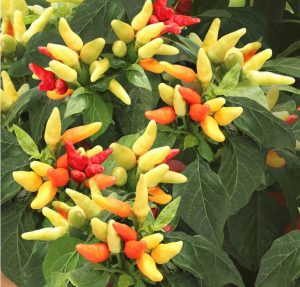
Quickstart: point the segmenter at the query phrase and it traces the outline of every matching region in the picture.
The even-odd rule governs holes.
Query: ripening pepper
[[[173,107],[164,107],[154,110],[145,112],[145,117],[149,120],[155,120],[156,123],[163,125],[169,124],[173,123],[176,119],[176,115],[175,111]]]
[[[246,30],[247,29],[243,28],[236,31],[230,33],[226,35],[219,39],[215,45],[212,48],[208,50],[208,56],[209,58],[212,62],[217,64],[222,62],[228,50],[236,45],[240,38],[246,33]]]
[[[55,90],[49,91],[46,92],[47,97],[53,100],[60,100],[72,95],[73,91],[72,89],[67,89],[67,91],[65,93],[61,94],[57,93]]]
[[[50,165],[39,161],[32,161],[30,164],[31,169],[38,175],[41,177],[46,177],[48,172],[48,170],[54,168]]]
[[[279,94],[279,90],[278,86],[274,86],[276,85],[272,86],[271,86],[269,90],[267,92],[266,97],[269,109],[271,111],[273,107],[274,107],[278,100]]]
[[[163,55],[170,56],[179,54],[179,49],[177,49],[177,48],[167,44],[162,44],[159,48],[156,53],[156,55]]]
[[[90,70],[90,80],[92,83],[96,81],[103,76],[104,73],[110,68],[110,64],[108,59],[106,58],[104,58],[99,61],[96,61],[95,65],[94,65],[92,70]]]
[[[52,201],[52,203],[51,203],[55,210],[66,219],[68,218],[68,214],[69,212],[72,208],[72,207],[65,203],[60,201]]]
[[[226,54],[224,59],[224,63],[223,63],[226,69],[229,70],[233,68],[236,64],[239,64],[241,67],[244,63],[244,58],[242,52],[238,49],[234,47],[230,49],[229,49]]]
[[[159,48],[163,43],[163,39],[159,38],[155,38],[157,39],[152,40],[138,49],[138,56],[142,59],[147,59],[151,58],[155,55]]]
[[[223,97],[219,97],[215,98],[211,100],[205,102],[205,105],[208,105],[210,109],[210,112],[214,113],[215,112],[219,110],[224,105],[226,101]]]
[[[58,24],[59,33],[64,41],[68,47],[75,51],[80,51],[83,46],[83,43],[79,35],[76,34],[70,27],[66,19],[62,17],[59,20],[59,26]]]
[[[161,243],[164,237],[161,233],[155,233],[150,235],[149,235],[142,238],[141,241],[144,241],[148,247],[146,248],[150,250],[153,249]]]
[[[77,71],[72,68],[56,60],[52,60],[49,62],[49,66],[52,70],[55,75],[60,78],[67,82],[75,82],[77,79]]]
[[[267,49],[262,51],[257,54],[253,55],[243,66],[243,72],[245,72],[253,70],[260,70],[260,68],[264,65],[266,61],[272,57],[272,51],[271,49]]]
[[[69,174],[68,169],[62,168],[52,168],[48,170],[47,176],[48,178],[54,186],[58,187],[62,187],[68,184],[69,180]]]
[[[52,201],[55,196],[57,192],[57,187],[53,185],[50,181],[46,181],[39,187],[37,195],[31,203],[31,208],[34,209],[40,209],[42,208]]]
[[[187,104],[191,105],[196,104],[200,104],[201,102],[201,96],[194,90],[190,88],[181,86],[178,89],[179,92],[184,99],[187,103]]]
[[[146,26],[137,32],[136,37],[136,41],[139,43],[144,45],[145,44],[149,42],[150,42],[150,40],[160,35],[160,34],[164,27],[164,23],[160,22],[159,23],[151,24]]]
[[[150,0],[146,0],[143,6],[141,11],[134,17],[131,23],[132,28],[137,31],[140,30],[146,26],[153,12],[153,8],[152,1]]]
[[[119,166],[112,169],[111,175],[115,176],[116,178],[116,182],[114,183],[118,186],[122,186],[126,184],[127,182],[128,177],[126,169],[123,169],[125,168]]]
[[[159,264],[165,264],[167,263],[174,257],[178,254],[179,254],[183,246],[183,241],[179,241],[177,242],[173,242],[165,244],[160,244],[152,250],[151,255],[155,262]]]
[[[162,147],[156,148],[151,150],[140,156],[138,163],[138,168],[141,172],[145,172],[155,167],[155,166],[163,161],[169,153],[170,151],[170,147],[168,146],[164,146]]]
[[[69,224],[67,220],[61,215],[57,212],[47,207],[43,207],[42,212],[44,216],[48,218],[52,225],[56,227],[64,227],[67,231],[69,228]]]
[[[85,44],[80,51],[80,60],[84,63],[88,65],[97,60],[103,49],[105,45],[105,40],[102,38],[97,38]]]
[[[144,176],[146,179],[147,187],[153,187],[159,184],[164,176],[169,170],[169,166],[166,164],[161,164],[151,169],[144,174]]]
[[[161,65],[158,61],[153,58],[148,58],[150,59],[142,59],[139,63],[139,65],[145,70],[154,73],[159,74],[163,72],[164,70],[164,66]]]
[[[267,166],[274,168],[281,168],[285,166],[286,164],[286,159],[278,155],[278,153],[274,150],[269,150],[267,154],[266,161]]]
[[[173,158],[179,154],[180,152],[180,150],[178,149],[171,149],[170,151],[162,163],[165,163],[169,160]]]
[[[111,176],[103,174],[100,173],[95,175],[91,178],[85,182],[85,186],[89,188],[90,186],[89,184],[90,180],[94,180],[96,182],[99,189],[105,189],[115,184],[116,180],[116,178],[115,176]]]
[[[259,50],[261,47],[261,43],[259,42],[251,42],[253,43],[249,43],[243,47],[239,49],[242,53],[244,58],[244,62],[246,62],[254,56],[258,49]]]
[[[157,126],[155,121],[153,120],[151,120],[148,124],[144,132],[134,143],[132,149],[134,153],[138,156],[142,155],[143,154],[149,150],[151,148],[155,141],[157,133]]]
[[[26,44],[32,36],[41,31],[42,31],[48,22],[49,19],[53,13],[54,10],[53,7],[48,7],[50,8],[45,9],[41,15],[34,21],[32,23],[25,33],[23,35],[23,40]]]
[[[0,48],[1,54],[2,56],[6,56],[11,57],[9,56],[14,56],[14,54],[16,50],[17,45],[15,40],[13,36],[6,34],[2,34],[0,35],[1,37],[1,50]]]
[[[130,227],[128,225],[117,222],[113,222],[113,227],[118,234],[119,234],[123,241],[133,241],[137,240],[137,232]]]
[[[108,226],[109,225],[105,222],[97,218],[92,218],[90,224],[91,222],[92,232],[95,237],[103,242],[107,242]]]
[[[219,18],[215,18],[211,24],[209,29],[205,37],[201,46],[205,51],[206,53],[213,48],[216,44],[218,40],[218,36],[221,22]]]
[[[50,241],[55,240],[61,237],[66,233],[66,229],[63,227],[50,227],[46,228],[43,228],[38,230],[30,231],[32,232],[27,232],[22,234],[21,237],[26,240],[41,240]]]
[[[200,122],[200,125],[204,133],[209,137],[217,142],[222,142],[225,140],[225,136],[224,135],[219,128],[218,124],[214,118],[210,116],[206,116],[204,120]]]
[[[46,124],[45,132],[44,135],[44,139],[46,143],[49,147],[52,152],[55,149],[61,138],[61,121],[59,109],[56,106],[52,111],[52,112]]]
[[[179,65],[174,65],[164,61],[161,61],[160,64],[164,66],[166,72],[172,76],[185,82],[191,83],[192,82],[196,80],[196,75],[193,69],[191,69],[191,68]]]
[[[95,155],[101,153],[103,150],[102,146],[98,145],[97,145],[92,148],[88,150],[87,150],[85,155],[90,158],[91,158]]]
[[[80,207],[76,206],[77,207],[73,207],[68,213],[68,221],[70,224],[72,226],[78,229],[80,229],[85,226],[86,226],[88,222],[86,217],[83,211]]]
[[[101,213],[103,210],[92,200],[87,196],[81,193],[71,189],[67,188],[66,191],[66,192],[71,198],[75,203],[78,206],[84,211],[84,213],[88,219],[90,219],[94,217],[98,217]]]
[[[23,13],[19,10],[15,10],[17,11],[14,11],[13,26],[14,34],[14,38],[15,38],[17,42],[23,42],[23,36],[26,31],[26,27],[24,23],[24,17]]]
[[[100,122],[96,122],[89,124],[75,127],[67,130],[63,133],[62,138],[63,142],[69,141],[70,142],[73,144],[75,144],[97,133],[100,129],[102,125],[102,123]]]
[[[110,254],[107,244],[103,243],[95,243],[93,244],[77,244],[76,247],[76,251],[80,254],[88,261],[94,263],[100,263],[105,261],[109,258]]]
[[[108,89],[112,94],[118,98],[124,103],[127,105],[129,105],[131,104],[131,100],[129,96],[126,91],[117,80],[113,79],[112,79],[109,84]]]
[[[115,230],[113,226],[113,223],[116,221],[114,220],[110,220],[108,223],[108,228],[107,233],[108,231],[107,238],[107,242],[110,253],[117,254],[121,252],[121,239],[117,232]]]
[[[146,249],[146,243],[142,241],[132,240],[125,242],[124,251],[124,252],[127,258],[134,259],[138,259],[142,256]]]
[[[118,166],[120,166],[126,169],[127,170],[129,170],[135,167],[136,165],[136,156],[134,152],[132,150],[125,146],[117,143],[112,143],[109,147],[113,150],[112,154]]]
[[[26,190],[30,192],[36,192],[41,186],[43,182],[40,176],[35,173],[36,172],[30,171],[14,171],[12,174],[14,180]]]
[[[79,60],[78,55],[76,52],[69,48],[63,45],[48,43],[47,46],[47,48],[52,55],[57,59],[62,61],[65,65],[72,67],[77,67],[79,64]]]
[[[287,120],[287,119],[289,116],[289,112],[287,111],[279,111],[277,112],[272,112],[273,115],[278,118],[282,120],[283,121]]]
[[[270,72],[249,71],[248,71],[247,73],[247,77],[252,81],[259,85],[260,86],[279,85],[290,85],[294,84],[295,80],[294,78],[286,76],[284,76]]]
[[[220,126],[224,126],[228,125],[242,114],[243,110],[243,108],[241,107],[223,107],[217,111],[214,115],[214,118]]]
[[[164,83],[160,83],[158,86],[158,90],[160,95],[160,98],[166,103],[171,106],[173,106],[174,96],[174,88]],[[182,87],[179,88],[179,89],[180,90]]]
[[[133,28],[128,24],[119,20],[114,19],[111,23],[112,28],[118,38],[126,43],[128,43],[134,40],[135,36],[135,34]]]
[[[174,91],[174,100],[173,102],[174,108],[176,115],[182,117],[186,115],[186,113],[187,107],[186,102],[182,96],[181,95],[179,91],[180,85],[176,85]]]
[[[116,40],[118,41],[114,41],[112,48],[112,53],[113,51],[114,56],[121,58],[125,56],[127,52],[127,47],[125,42],[121,40]]]
[[[157,268],[154,260],[149,254],[145,253],[143,253],[141,257],[136,261],[137,263],[137,265],[141,273],[154,282],[159,282],[163,280],[163,276],[159,270]]]
[[[148,192],[146,178],[144,175],[140,175],[140,177],[137,183],[136,187],[136,191],[135,200],[133,206],[133,211],[137,218],[139,222],[143,222],[147,216],[150,210],[150,208],[148,202]]]
[[[187,182],[187,177],[182,174],[172,171],[167,171],[162,177],[160,180],[161,183],[178,184],[184,183]]]
[[[172,198],[172,196],[171,195],[164,192],[161,188],[157,187],[151,187],[153,188],[148,188],[148,192],[149,194],[148,199],[153,202],[158,204],[163,205],[168,203],[171,202]]]

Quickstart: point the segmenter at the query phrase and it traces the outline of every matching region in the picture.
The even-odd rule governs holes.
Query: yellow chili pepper
[[[160,94],[160,98],[166,103],[171,106],[173,106],[174,96],[174,88],[164,83],[160,83],[158,86],[159,94]]]
[[[117,232],[115,230],[113,226],[113,223],[116,221],[114,220],[110,220],[107,227],[107,242],[109,249],[110,252],[114,254],[117,254],[121,252],[121,239]]]
[[[276,112],[272,112],[273,115],[278,118],[282,120],[283,121],[285,121],[289,116],[289,112],[287,111],[280,111]]]
[[[56,75],[57,77],[62,79],[67,82],[75,82],[77,79],[77,71],[72,68],[56,60],[51,60],[49,63],[49,65],[52,70]]]
[[[218,35],[221,22],[219,18],[215,18],[212,23],[205,37],[202,45],[200,45],[201,47],[202,48],[207,52],[213,48],[216,44],[218,40]]]
[[[164,27],[164,23],[160,22],[159,23],[151,24],[146,26],[137,32],[136,37],[136,41],[141,44],[145,44],[147,43],[152,39],[156,37],[160,34]]]
[[[34,209],[40,209],[42,208],[51,202],[55,196],[57,192],[57,187],[53,185],[50,181],[47,181],[43,183],[38,190],[37,196],[35,198],[31,203],[31,208]]]
[[[118,38],[126,43],[128,43],[134,40],[135,36],[135,34],[133,28],[128,24],[119,20],[113,20],[111,23],[112,28]]]
[[[285,158],[279,156],[277,152],[273,150],[269,150],[267,154],[266,160],[266,164],[270,167],[275,168],[281,168],[285,166],[286,165],[286,161]]]
[[[21,11],[17,10],[14,13],[13,24],[14,34],[15,40],[19,42],[23,42],[23,36],[26,31],[26,27],[24,23],[24,19],[23,14]]]
[[[61,121],[59,109],[55,107],[52,112],[46,124],[45,132],[44,134],[44,138],[46,143],[49,147],[52,152],[60,141],[61,137]]]
[[[149,235],[142,238],[141,241],[144,241],[146,243],[147,247],[147,249],[153,249],[161,243],[164,238],[164,236],[160,233],[155,233],[150,235]]]
[[[97,218],[92,218],[91,222],[92,232],[93,233],[95,237],[103,242],[107,242],[108,228],[108,224],[105,222]]]
[[[163,205],[168,203],[172,201],[172,197],[171,195],[164,192],[161,188],[157,187],[152,187],[154,188],[148,188],[148,193],[150,194],[148,197],[149,200],[158,204]]]
[[[229,70],[235,66],[237,64],[239,64],[241,67],[244,63],[244,58],[242,52],[238,49],[234,47],[230,49],[226,53],[224,61],[224,65],[227,70]]]
[[[95,146],[91,149],[87,150],[85,154],[86,156],[91,157],[96,154],[102,152],[103,150],[102,146],[98,145]]]
[[[103,76],[104,73],[109,69],[110,65],[109,60],[106,58],[105,58],[101,60],[96,62],[95,66],[93,66],[92,72],[92,74],[90,70],[91,77],[90,75],[90,78],[91,82],[95,82],[96,81]]]
[[[217,142],[222,142],[225,140],[225,136],[224,135],[219,128],[218,124],[214,118],[210,116],[207,116],[204,120],[200,122],[201,127],[204,133],[209,137]]]
[[[209,106],[210,108],[210,112],[214,113],[215,112],[218,110],[225,104],[226,100],[224,98],[220,97],[213,99],[205,102],[205,104]]]
[[[131,23],[132,28],[137,31],[141,29],[146,26],[153,12],[153,8],[152,1],[150,0],[146,0],[146,1],[142,9],[133,19]]]
[[[242,114],[243,110],[243,108],[241,107],[223,107],[217,111],[214,115],[214,118],[220,126],[224,126],[228,125]]]
[[[165,183],[178,184],[187,182],[187,177],[182,174],[172,171],[167,171],[164,175],[160,180],[161,183]]]
[[[42,181],[41,177],[34,172],[32,171],[14,171],[12,174],[14,180],[26,190],[30,192],[35,192],[39,189],[43,182]]]
[[[58,29],[61,36],[68,47],[75,51],[80,51],[83,46],[83,43],[79,35],[78,35],[74,32],[73,32],[65,18],[61,17],[59,21],[59,25]]]
[[[177,242],[173,242],[165,244],[160,244],[152,250],[151,255],[157,264],[165,264],[167,263],[174,257],[178,254],[179,254],[183,246],[183,241],[179,241]]]
[[[156,55],[175,55],[179,54],[179,49],[177,49],[177,48],[167,44],[162,44],[159,48],[156,53]]]
[[[1,88],[0,90],[1,106],[1,112],[5,113],[6,112],[11,108],[14,102],[13,101],[10,97],[9,98]]]
[[[73,91],[72,89],[68,89],[64,94],[58,94],[55,90],[49,91],[46,92],[47,97],[53,100],[60,100],[72,95]]]
[[[129,96],[126,91],[117,80],[113,79],[112,79],[109,84],[108,89],[111,93],[121,100],[124,104],[129,105],[131,104],[131,100]]]
[[[236,45],[240,38],[246,33],[246,30],[247,29],[243,28],[228,34],[219,39],[215,45],[210,49],[208,51],[208,56],[210,60],[214,63],[221,63],[223,60],[228,50]]]
[[[69,48],[65,46],[56,44],[48,43],[47,46],[47,48],[52,55],[56,58],[63,61],[64,64],[67,65],[71,67],[77,67],[79,64],[78,54],[76,52]]]
[[[89,65],[98,59],[105,45],[105,40],[102,38],[97,38],[85,44],[80,51],[80,60],[86,64]]]
[[[191,32],[188,36],[189,39],[200,47],[203,46],[203,42],[197,34],[193,32]]]
[[[163,280],[163,276],[159,270],[157,268],[154,260],[149,254],[145,253],[143,253],[143,254],[140,258],[136,260],[137,264],[138,267],[141,273],[154,282],[159,282]]]
[[[142,172],[145,172],[155,167],[155,166],[163,161],[169,153],[170,151],[170,147],[168,146],[164,146],[162,147],[156,148],[149,151],[139,157],[138,165],[138,169]]]
[[[10,0],[2,0],[1,3],[1,10],[0,10],[2,21],[5,18],[10,16],[11,14]]]
[[[211,66],[210,61],[204,49],[202,48],[200,48],[198,52],[197,61],[197,74],[198,78],[202,84],[206,85],[211,81],[212,77],[212,70]]]
[[[54,168],[50,165],[39,161],[32,161],[30,164],[31,169],[38,175],[42,177],[46,177],[49,169]]]
[[[177,116],[181,116],[182,117],[186,115],[187,106],[186,102],[182,96],[181,95],[179,91],[180,85],[176,85],[175,87],[174,94],[174,99],[173,103],[175,112]]]
[[[166,164],[161,164],[157,166],[145,173],[144,176],[146,179],[147,187],[153,187],[159,184],[164,177],[164,176],[169,170],[169,166]]]
[[[134,143],[132,149],[136,155],[140,156],[141,155],[148,151],[151,148],[155,141],[157,133],[157,126],[155,121],[153,120],[151,120],[148,124],[144,132]]]
[[[260,70],[261,66],[262,67],[266,61],[272,57],[272,50],[270,49],[266,49],[255,55],[248,60],[243,66],[243,71],[246,72],[252,70]]]
[[[261,86],[278,85],[291,85],[295,83],[295,79],[291,77],[281,75],[269,72],[249,71],[247,73],[247,77],[252,81]]]
[[[21,13],[25,16],[29,14],[28,6],[25,0],[10,0],[10,6],[11,12],[14,12],[18,10],[18,11],[23,12]]]
[[[156,53],[160,47],[163,43],[163,39],[159,38],[157,38],[153,40],[144,45],[138,49],[138,54],[140,58],[144,59],[148,59],[153,57]]]
[[[6,96],[10,98],[14,103],[18,97],[18,95],[13,83],[8,73],[4,70],[2,72],[1,70],[2,83],[4,92]]]
[[[116,167],[112,170],[111,174],[117,178],[115,184],[118,186],[122,186],[126,184],[127,182],[128,177],[126,169],[122,167]]]
[[[129,170],[135,167],[136,165],[136,158],[135,154],[132,150],[127,147],[117,143],[112,143],[110,146],[113,150],[112,154],[114,158],[114,159],[118,165],[126,169],[127,170]]]
[[[28,232],[22,234],[21,237],[26,240],[44,240],[48,241],[55,240],[61,237],[66,233],[66,229],[63,227],[47,227],[49,228],[45,228]]]
[[[139,222],[143,222],[147,216],[150,210],[150,208],[148,202],[148,192],[146,178],[144,175],[140,175],[136,188],[136,193],[135,200],[133,206],[133,211],[137,218]]]
[[[42,210],[43,215],[48,218],[51,223],[56,227],[64,227],[67,231],[69,228],[69,224],[67,220],[61,215],[57,212],[47,207],[44,207]]]
[[[50,8],[45,9],[41,15],[32,23],[28,29],[23,35],[23,40],[26,44],[32,36],[41,31],[42,31],[48,22],[49,19],[53,13],[54,10],[53,7],[48,7]]]
[[[26,83],[22,85],[17,92],[18,96],[19,97],[28,91],[29,91],[30,87],[29,88],[29,84]]]
[[[125,56],[127,52],[127,47],[125,42],[121,40],[120,40],[113,42],[112,50],[113,54],[117,57],[121,58]]]
[[[275,86],[275,85],[271,87],[267,92],[266,97],[269,109],[270,111],[274,107],[278,100],[279,94],[279,90],[278,86]]]

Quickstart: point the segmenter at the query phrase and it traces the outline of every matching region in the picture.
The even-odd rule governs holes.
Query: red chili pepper
[[[165,163],[169,166],[169,170],[171,171],[178,172],[182,172],[186,167],[186,165],[182,163],[182,162],[178,160],[175,160],[171,159],[173,160],[169,160]]]
[[[153,5],[154,16],[155,15],[160,21],[163,21],[168,19],[172,17],[175,13],[174,9],[166,6],[167,4],[167,0],[156,0]]]
[[[158,208],[151,208],[152,213],[155,220],[158,216]]]
[[[286,118],[285,123],[289,124],[287,125],[292,125],[298,120],[299,116],[297,115],[289,115],[287,119]]]
[[[58,187],[62,187],[68,184],[69,180],[69,174],[68,170],[64,168],[60,168],[52,169],[50,168],[47,173],[47,176],[48,178],[54,186]]]
[[[80,155],[76,150],[74,146],[71,142],[67,141],[66,140],[65,144],[67,152],[67,158],[69,167],[71,167],[74,169],[82,171],[84,170],[88,162],[88,157],[84,155]]]
[[[104,162],[109,156],[112,152],[113,150],[110,148],[107,149],[95,155],[90,158],[92,163],[95,164],[100,164]]]
[[[210,108],[207,104],[201,105],[203,104],[194,104],[190,106],[189,115],[192,120],[199,122],[199,121],[203,121],[209,113],[210,112]]]
[[[154,24],[160,22],[158,18],[154,15],[152,15],[149,20],[148,23],[149,24]]]
[[[67,154],[66,153],[64,154],[57,159],[56,163],[56,167],[59,168],[66,168],[67,170],[68,166]]]
[[[47,91],[51,91],[54,90],[55,86],[55,76],[53,72],[48,71],[41,67],[33,63],[30,63],[29,65],[29,69],[35,74],[36,74],[41,81],[39,85],[38,84],[39,90]]]
[[[87,260],[93,263],[98,263],[106,261],[109,258],[110,254],[109,249],[107,244],[103,243],[97,243],[93,244],[77,244],[76,247],[76,251],[80,254]]]
[[[166,24],[165,25],[163,29],[160,34],[161,35],[168,33],[179,34],[181,33],[181,30],[178,24],[171,22],[170,22]]]
[[[121,237],[123,241],[137,240],[137,234],[135,230],[134,230],[130,227],[128,225],[117,222],[115,222],[112,224],[115,230]]]
[[[166,124],[170,124],[174,122],[176,118],[176,115],[173,107],[164,107],[154,110],[145,112],[145,117],[150,120],[155,120],[156,122],[156,123],[164,125]]]
[[[86,177],[85,173],[81,171],[73,169],[71,172],[71,177],[73,180],[74,181],[78,183],[80,183],[84,181]]]
[[[125,242],[124,252],[127,257],[131,259],[139,259],[145,251],[147,247],[147,246],[146,242],[142,241],[130,240],[132,241],[129,241]]]
[[[176,7],[176,12],[179,14],[185,15],[189,15],[192,7],[192,0],[179,0]]]
[[[189,16],[183,15],[173,15],[170,20],[175,23],[179,25],[180,26],[188,26],[196,24],[200,22],[200,18],[194,18]]]
[[[198,104],[202,103],[201,102],[201,97],[197,92],[190,88],[184,87],[180,86],[182,87],[179,87],[179,91],[181,95],[189,105]]]
[[[50,52],[47,48],[46,46],[39,46],[38,49],[40,53],[49,57],[55,60],[57,60]]]
[[[85,173],[87,177],[91,177],[95,175],[95,174],[102,173],[104,171],[104,167],[100,166],[102,165],[96,164],[89,164],[85,169]]]
[[[57,79],[55,82],[55,90],[58,94],[63,95],[61,94],[65,94],[68,89],[68,85],[65,81],[61,79]]]
[[[165,226],[161,229],[165,232],[170,232],[174,229],[173,228],[171,225],[167,225]]]
[[[180,152],[180,150],[178,149],[171,149],[169,153],[166,157],[163,162],[164,163],[169,160],[173,158],[179,154]]]

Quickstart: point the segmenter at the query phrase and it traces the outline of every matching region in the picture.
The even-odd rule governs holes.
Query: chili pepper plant
[[[20,0],[3,0],[1,4],[1,163],[1,271],[18,287],[94,286],[163,286],[168,287],[193,286],[285,287],[300,286],[300,151],[299,27],[300,11],[296,1],[275,1],[109,0],[30,1]]]

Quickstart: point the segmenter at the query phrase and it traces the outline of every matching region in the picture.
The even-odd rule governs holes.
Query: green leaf
[[[45,287],[67,287],[69,282],[68,274],[56,271],[51,273],[49,282],[47,283]]]
[[[284,91],[291,92],[291,93],[299,95],[300,94],[300,90],[292,86],[287,86],[283,85],[285,86],[278,86],[278,87],[280,91]]]
[[[1,161],[2,159],[1,166],[1,202],[2,204],[17,194],[20,190],[21,186],[14,181],[12,176],[12,172],[18,170],[27,170],[29,166],[29,158],[27,154],[22,150],[13,134],[9,132],[5,129],[1,127]]]
[[[85,124],[89,124],[95,122],[102,122],[102,126],[99,132],[92,136],[91,138],[92,140],[96,138],[100,135],[104,133],[112,121],[112,113],[113,111],[112,104],[103,100],[102,99],[100,95],[95,94],[93,95],[89,95],[87,99],[87,106],[85,111],[83,114],[83,120]]]
[[[241,116],[233,122],[241,131],[242,131],[249,136],[255,141],[260,144],[264,147],[269,148],[286,149],[294,151],[295,139],[291,129],[280,120],[274,116],[267,110],[262,107],[254,101],[246,98],[238,97],[227,97],[227,103],[231,106],[239,106],[243,107],[243,112]]]
[[[114,55],[110,54],[101,54],[102,59],[103,58],[107,58],[109,60],[109,64],[111,68],[117,69],[121,68],[125,68],[130,64],[125,61],[120,59],[121,58],[116,58]]]
[[[28,201],[21,204],[15,203],[7,203],[2,205],[1,216],[1,252],[2,252],[1,256],[2,260],[1,271],[15,283],[18,287],[39,286],[43,286],[44,279],[41,268],[45,252],[44,247],[48,244],[44,242],[37,242],[22,240],[21,234],[30,230],[34,230],[38,219],[35,214],[27,207]]]
[[[297,41],[292,44],[285,50],[277,55],[276,58],[284,58],[288,56],[294,52],[300,49],[300,40]]]
[[[300,78],[300,59],[298,58],[278,58],[280,59],[275,59],[267,61],[263,67],[263,69],[274,72],[287,75],[294,77]]]
[[[77,89],[74,93],[70,98],[67,104],[64,116],[64,118],[66,118],[72,115],[76,114],[81,113],[87,108],[88,104],[88,99],[91,95],[90,94],[85,92],[84,89],[79,89],[81,90],[77,92],[76,93]]]
[[[167,283],[166,287],[185,287],[189,286],[194,287],[198,286],[205,287],[205,285],[198,281],[200,281],[201,280],[196,280],[198,279],[191,274],[186,272],[184,273],[172,274],[166,273],[163,275],[167,278],[165,280]]]
[[[227,254],[220,248],[216,246],[209,240],[200,235],[194,236],[190,236],[184,233],[178,232],[168,234],[166,237],[168,241],[174,241],[183,240],[183,248],[177,256],[173,258],[173,263],[182,269],[191,273],[195,276],[203,281],[203,283],[209,286],[220,287],[231,283],[237,286],[244,286],[241,276]]]
[[[180,201],[180,196],[175,199],[176,200],[171,201],[168,205],[163,208],[163,209],[159,214],[156,220],[155,221],[153,228],[154,231],[158,231],[162,229],[162,228],[170,223],[176,215],[177,211]]]
[[[90,41],[98,37],[102,37],[106,39],[106,43],[111,43],[115,40],[115,36],[111,28],[111,21],[114,19],[119,19],[123,17],[125,12],[122,4],[120,0],[85,0],[82,4],[77,7],[72,19],[70,23],[72,30],[80,36],[84,42]]]
[[[23,150],[23,151],[29,155],[31,155],[32,158],[36,159],[40,159],[41,155],[40,154],[37,146],[33,140],[24,130],[19,127],[15,125],[13,125],[14,132],[17,138],[19,144]]]
[[[234,214],[245,205],[250,199],[253,192],[258,188],[265,169],[265,160],[262,153],[260,151],[252,141],[244,137],[233,137],[227,136],[227,138],[221,160],[221,165],[218,173],[225,188],[230,197],[231,209],[231,213]]]
[[[46,281],[49,281],[52,273],[56,271],[66,273],[71,270],[75,269],[78,264],[79,260],[79,255],[76,251],[75,247],[80,241],[73,237],[65,236],[54,241],[50,244],[49,248],[42,266],[43,270],[44,278],[45,276]]]
[[[188,179],[187,183],[180,185],[175,185],[173,188],[173,196],[181,196],[181,200],[178,212],[184,221],[198,234],[200,234],[207,238],[212,242],[220,246],[223,240],[223,231],[224,225],[229,215],[230,208],[229,201],[229,197],[224,188],[218,175],[211,170],[209,165],[200,158],[198,158],[185,169],[183,173]]]
[[[202,135],[199,135],[198,138],[199,141],[198,146],[198,151],[201,156],[206,160],[209,162],[213,161],[214,159],[214,154],[210,146]]]
[[[298,230],[289,233],[286,235],[274,241],[274,242],[268,252],[264,255],[262,259],[261,264],[255,285],[257,287],[272,287],[277,286],[284,287],[297,286],[293,284],[299,278],[300,262],[299,260],[300,256],[300,231]]]
[[[118,283],[118,287],[128,287],[133,285],[134,284],[134,280],[133,277],[127,274],[122,274],[119,278]]]
[[[122,3],[126,12],[126,14],[129,18],[131,20],[140,12],[145,2],[143,1],[145,0],[131,0],[130,5],[128,5],[128,1],[126,0],[122,0]],[[131,22],[130,20],[129,22]]]
[[[143,88],[149,91],[153,91],[152,90],[149,80],[144,71],[138,64],[132,64],[126,71],[126,75],[129,82],[137,87]]]
[[[281,206],[271,197],[270,193],[263,191],[259,191],[254,193],[249,203],[237,213],[229,218],[227,228],[228,237],[226,236],[230,242],[231,247],[225,249],[241,264],[251,270],[256,270],[259,266],[261,258],[270,247],[273,241],[281,235],[289,220],[287,209]]]
[[[224,93],[227,93],[234,89],[237,85],[239,81],[240,74],[241,68],[240,64],[236,64],[234,67],[227,72],[221,81],[218,87],[215,92],[216,92],[216,95],[224,95]]]
[[[194,135],[189,134],[185,136],[184,139],[184,149],[190,148],[196,146],[198,144],[198,140],[197,139]]]
[[[296,109],[296,103],[294,99],[290,99],[290,98],[286,100],[278,103],[278,101],[276,105],[276,106],[272,108],[272,112],[281,111],[288,111],[289,113],[293,113]]]

